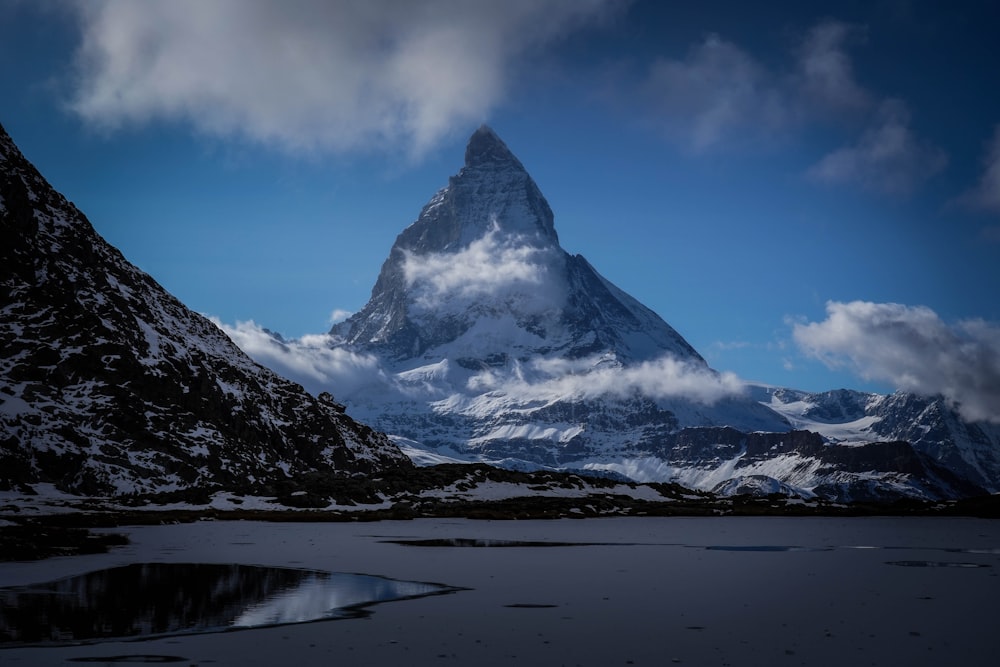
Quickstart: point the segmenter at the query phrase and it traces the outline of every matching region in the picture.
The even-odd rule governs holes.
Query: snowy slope
[[[315,397],[249,359],[215,325],[185,307],[96,234],[86,217],[44,180],[0,126],[0,488],[52,482],[61,490],[79,493],[133,493],[195,488],[242,488],[269,484],[310,470],[361,472],[409,463],[386,437],[352,421],[329,397]]]

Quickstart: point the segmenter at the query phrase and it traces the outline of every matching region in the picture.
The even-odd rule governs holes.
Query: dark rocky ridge
[[[329,396],[316,397],[250,360],[217,326],[184,306],[97,234],[85,216],[44,180],[0,126],[0,489],[46,482],[73,493],[145,493],[192,487],[238,489],[253,483],[287,479],[306,472],[335,470],[344,474],[364,473],[411,464],[385,436],[352,420]]]

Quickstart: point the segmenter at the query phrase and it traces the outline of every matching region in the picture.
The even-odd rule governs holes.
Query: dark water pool
[[[140,563],[107,569],[35,585],[0,588],[0,647],[89,643],[114,639],[146,639],[173,635],[213,632],[362,616],[372,604],[450,593],[461,589],[432,583],[395,580],[376,576],[301,569],[231,564]]]

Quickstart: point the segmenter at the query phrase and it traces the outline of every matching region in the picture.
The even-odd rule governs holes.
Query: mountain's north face
[[[253,362],[207,319],[189,310],[102,239],[81,212],[47,183],[0,126],[0,489],[45,483],[73,493],[141,493],[191,489],[257,490],[310,471],[366,472],[410,463],[385,436],[353,421],[329,396],[312,397],[300,387]]]

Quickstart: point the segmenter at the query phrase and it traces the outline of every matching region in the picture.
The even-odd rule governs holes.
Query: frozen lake
[[[133,542],[108,554],[23,563],[0,563],[0,587],[45,583],[136,564],[215,564],[373,575],[403,582],[428,582],[469,589],[414,599],[391,599],[367,608],[369,615],[333,614],[333,620],[224,632],[56,647],[0,648],[0,664],[16,665],[116,664],[163,662],[192,665],[630,665],[996,665],[996,604],[1000,594],[1000,522],[985,520],[946,518],[768,518],[634,518],[544,521],[426,520],[353,524],[222,522],[123,528]]]

